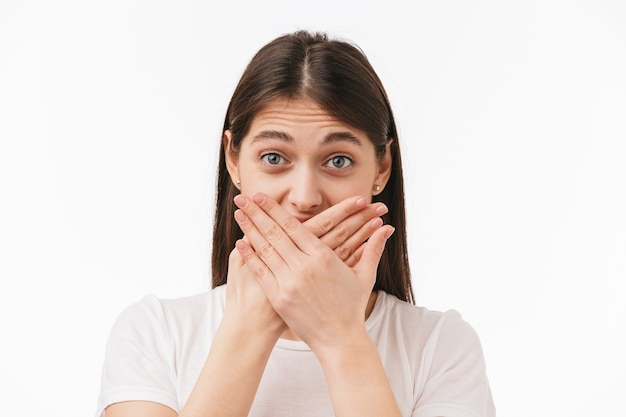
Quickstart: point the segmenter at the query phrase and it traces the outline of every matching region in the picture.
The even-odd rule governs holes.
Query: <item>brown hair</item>
[[[392,171],[386,188],[372,200],[384,202],[390,211],[382,218],[384,222],[395,227],[395,232],[388,241],[379,264],[375,287],[408,302],[414,302],[407,250],[405,212],[402,167],[396,126],[387,95],[380,80],[364,54],[359,48],[347,42],[329,39],[326,34],[300,31],[277,38],[260,49],[247,66],[231,99],[225,118],[223,130],[230,130],[232,134],[231,142],[233,150],[237,151],[250,126],[253,117],[269,102],[278,98],[290,99],[305,98],[312,100],[339,120],[364,131],[374,145],[378,155],[384,154],[387,143],[391,140]],[[226,283],[228,270],[228,258],[237,240],[243,235],[232,216],[236,208],[232,200],[239,191],[232,182],[226,169],[224,141],[222,140],[218,170],[216,210],[214,222],[212,262],[212,287]]]

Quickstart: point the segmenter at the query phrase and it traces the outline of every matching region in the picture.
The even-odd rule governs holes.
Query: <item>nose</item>
[[[309,213],[322,206],[323,196],[321,186],[319,179],[314,171],[309,169],[301,169],[294,172],[289,191],[288,200],[291,206],[298,211],[304,213]]]

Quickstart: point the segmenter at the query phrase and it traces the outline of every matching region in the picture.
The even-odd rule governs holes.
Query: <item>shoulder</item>
[[[176,333],[180,328],[191,328],[205,320],[220,320],[224,309],[225,301],[225,295],[224,288],[220,287],[194,295],[176,298],[160,298],[154,295],[146,295],[140,300],[132,304],[122,311],[113,325],[112,336],[122,333],[132,334],[138,336],[144,335],[146,336],[158,334],[168,337],[170,332]]]
[[[475,337],[475,333],[472,327],[465,321],[460,313],[456,310],[438,311],[429,309],[425,307],[414,305],[384,292],[380,291],[377,299],[378,315],[377,319],[386,326],[401,327],[405,332],[417,335],[421,338],[434,336],[448,338],[452,336],[461,337]]]
[[[224,310],[225,304],[225,285],[205,292],[194,295],[177,298],[170,298],[158,299],[154,297],[146,297],[141,301],[146,302],[158,302],[165,319],[169,321],[181,319],[189,319],[191,320],[207,316],[214,317],[220,317]]]
[[[177,411],[180,384],[189,379],[191,374],[201,367],[213,334],[221,319],[225,302],[224,288],[217,288],[200,294],[180,298],[162,299],[152,295],[148,295],[124,309],[113,325],[106,345],[105,358],[102,370],[101,389],[98,406],[99,414],[111,403],[133,400],[151,401],[163,404]]]
[[[412,373],[414,380],[412,396],[415,402],[413,406],[414,416],[457,415],[495,416],[482,348],[478,335],[470,324],[456,310],[436,311],[411,304],[384,293],[379,293],[380,300],[379,323],[376,327],[383,341],[394,346],[392,353],[393,360],[402,359],[402,369]]]
[[[385,293],[378,293],[381,298],[377,319],[378,323],[370,331],[386,344],[392,341],[407,357],[410,362],[421,367],[428,366],[430,377],[439,372],[444,373],[451,368],[458,367],[463,363],[469,367],[475,367],[474,371],[480,373],[484,372],[485,365],[481,343],[477,334],[472,326],[456,310],[438,311],[411,304]]]
[[[203,313],[208,309],[217,309],[222,311],[225,303],[225,285],[211,290],[193,295],[175,298],[161,298],[151,294],[145,296],[140,300],[130,305],[121,313],[120,317],[125,317],[130,319],[134,318],[138,319],[143,318],[165,317],[175,315],[195,315],[199,313]]]

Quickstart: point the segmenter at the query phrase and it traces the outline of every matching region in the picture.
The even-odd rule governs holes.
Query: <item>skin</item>
[[[383,204],[370,204],[376,183],[383,189],[389,177],[391,162],[388,151],[379,159],[365,133],[333,118],[315,104],[305,100],[286,101],[281,100],[269,104],[257,114],[237,154],[230,147],[230,131],[224,134],[228,170],[234,183],[240,180],[241,194],[234,199],[238,208],[235,218],[245,235],[230,255],[225,313],[200,376],[180,416],[247,416],[273,346],[280,337],[304,340],[319,359],[327,379],[336,416],[396,416],[400,414],[376,348],[366,331],[364,323],[375,302],[374,286],[377,266],[386,241],[393,232],[393,227],[383,224],[379,216],[387,211]],[[160,404],[133,401],[115,404],[107,408],[107,417],[134,416],[172,417],[178,415],[172,410]]]

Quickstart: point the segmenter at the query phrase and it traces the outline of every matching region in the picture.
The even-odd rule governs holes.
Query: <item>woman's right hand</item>
[[[278,338],[286,329],[286,325],[273,309],[260,285],[256,280],[254,274],[245,263],[236,247],[230,252],[226,292],[226,307],[223,320],[227,321],[232,320],[234,325],[250,326],[248,330],[253,331],[260,330],[267,334],[273,334]]]

